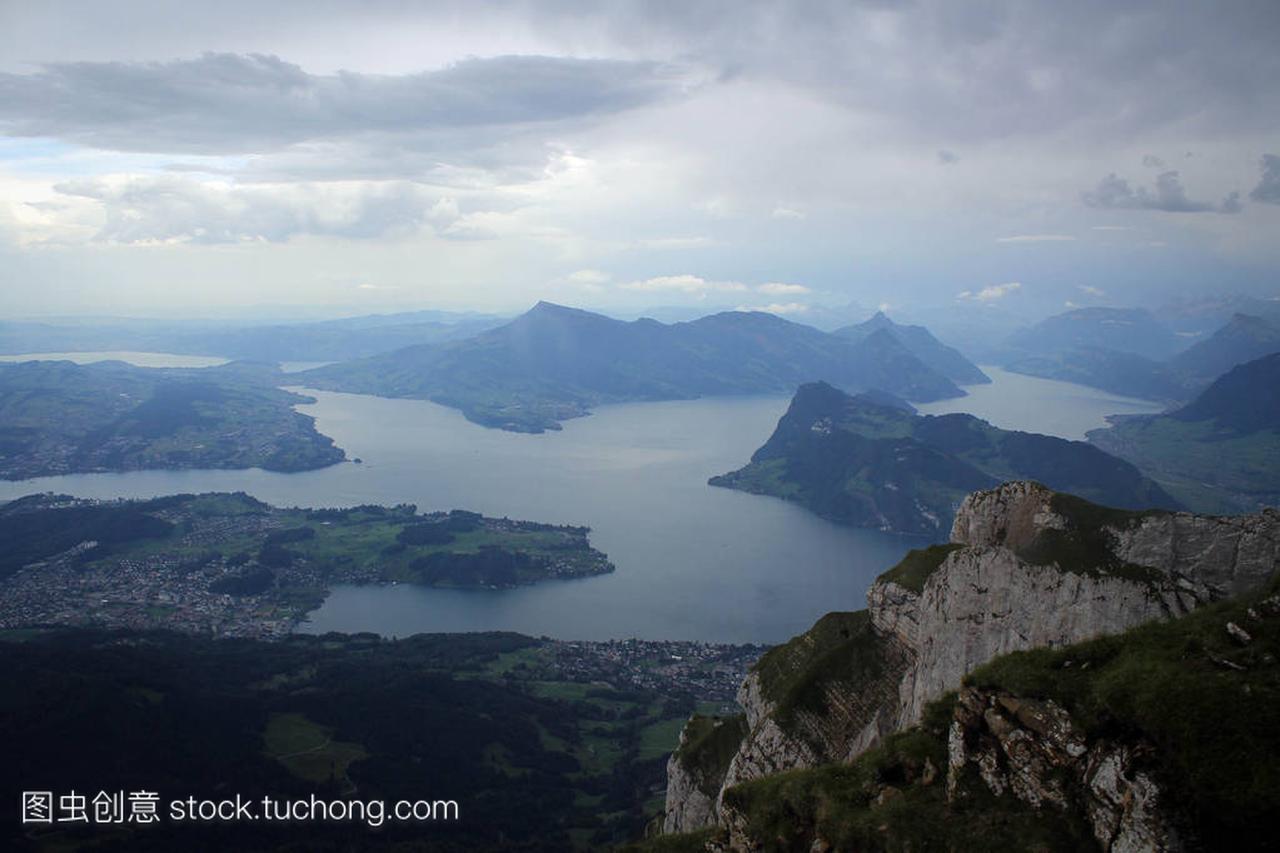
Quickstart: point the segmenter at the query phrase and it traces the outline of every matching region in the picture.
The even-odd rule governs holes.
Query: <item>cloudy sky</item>
[[[222,0],[218,3],[0,1],[0,312],[13,317],[63,314],[210,315],[250,310],[347,313],[433,307],[517,311],[542,298],[625,314],[652,306],[762,307],[804,320],[821,306],[862,305],[1041,315],[1068,305],[1135,304],[1226,289],[1271,297],[1280,287],[1280,2],[724,2],[274,2]]]

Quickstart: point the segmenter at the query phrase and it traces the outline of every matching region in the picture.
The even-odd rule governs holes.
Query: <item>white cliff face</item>
[[[1206,517],[1186,513],[1114,514],[1114,522],[1103,524],[1098,537],[1117,562],[1150,571],[1113,573],[1101,566],[1095,571],[1063,570],[1057,565],[1035,565],[1020,558],[1017,552],[1032,545],[1045,530],[1070,531],[1073,524],[1066,511],[1054,508],[1054,492],[1035,483],[1017,482],[969,495],[959,509],[953,526],[952,543],[967,546],[950,553],[917,594],[896,584],[877,582],[867,596],[876,629],[895,635],[913,650],[917,661],[902,680],[899,728],[918,722],[926,704],[957,687],[968,672],[1003,654],[1032,648],[1060,646],[1123,631],[1149,620],[1180,616],[1204,603],[1259,587],[1280,567],[1280,513],[1272,510],[1243,517]]]
[[[1054,492],[1037,483],[1025,481],[1009,482],[994,489],[975,492],[966,497],[956,514],[951,533],[951,542],[963,545],[1001,545],[1015,550],[1030,544],[1038,533],[1045,529],[1065,529],[1068,521],[1052,509],[1051,502]]]
[[[746,738],[731,762],[721,791],[739,783],[792,769],[814,766],[832,760],[847,760],[861,753],[871,744],[893,731],[897,721],[897,683],[912,660],[908,650],[889,637],[879,651],[884,675],[870,682],[860,681],[856,687],[837,676],[823,685],[822,713],[796,709],[785,723],[778,718],[779,708],[765,696],[757,671],[748,675],[738,693],[739,704],[744,708],[749,728]]]
[[[1269,508],[1256,515],[1213,517],[1182,513],[1163,514],[1146,517],[1136,526],[1116,531],[1115,552],[1122,560],[1191,579],[1205,588],[1214,599],[1240,594],[1259,587],[1272,575],[1280,558],[1280,512]]]
[[[1113,577],[1093,577],[1025,563],[1007,548],[983,546],[954,551],[926,583],[922,593],[889,603],[877,598],[885,612],[878,614],[876,625],[906,625],[905,643],[910,638],[916,661],[901,680],[898,729],[918,722],[928,702],[959,686],[965,674],[996,657],[1015,651],[1065,645],[1100,635],[1116,633],[1151,619],[1180,615],[1192,609],[1199,601],[1173,583],[1150,584]]]
[[[663,833],[669,834],[695,831],[714,824],[716,799],[704,789],[710,787],[680,759],[680,751],[688,746],[690,728],[687,724],[681,733],[679,749],[670,756],[667,765],[667,787],[664,809]]]
[[[691,832],[713,825],[715,821],[714,813],[716,801],[701,790],[696,779],[673,753],[667,764],[667,785],[663,834]]]
[[[813,767],[822,762],[821,755],[801,739],[784,731],[773,718],[766,718],[756,727],[751,730],[742,746],[732,760],[723,785],[715,801],[717,813],[721,807],[724,791],[738,784],[793,769]]]
[[[663,833],[692,832],[715,824],[719,793],[723,790],[726,767],[717,765],[715,758],[723,748],[725,760],[745,735],[746,728],[741,717],[700,718],[696,714],[682,730],[679,747],[668,760],[667,769],[668,782],[664,808]],[[699,729],[698,742],[690,744],[691,733],[695,728]]]
[[[725,787],[777,772],[851,760],[885,736],[919,721],[927,703],[960,686],[965,675],[996,657],[1019,650],[1065,645],[1120,632],[1150,620],[1181,616],[1203,603],[1258,588],[1280,568],[1280,511],[1225,518],[1178,513],[1124,513],[1093,507],[1083,514],[1036,482],[1014,482],[968,496],[956,514],[951,542],[963,546],[949,553],[916,591],[886,578],[876,582],[866,594],[871,624],[879,639],[876,654],[887,657],[878,677],[841,686],[841,673],[829,673],[823,713],[792,714],[781,722],[756,672],[748,677],[739,694],[750,729],[730,767],[714,809],[719,813]],[[1082,533],[1089,537],[1089,548],[1070,556],[1071,566],[1058,565],[1054,550],[1034,547]],[[1112,849],[1140,849],[1147,837],[1118,818],[1108,843]],[[1090,759],[1099,769],[1099,797],[1105,799],[1111,766],[1123,776],[1124,756]],[[1130,779],[1113,794],[1138,809],[1143,801],[1143,779]],[[1079,565],[1080,553],[1098,556],[1102,565]],[[1038,554],[1036,563],[1028,562],[1020,553]]]

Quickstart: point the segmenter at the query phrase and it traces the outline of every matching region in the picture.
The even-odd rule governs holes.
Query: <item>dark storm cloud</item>
[[[209,54],[196,59],[165,62],[53,62],[30,74],[0,74],[0,131],[10,136],[50,137],[98,148],[123,151],[234,154],[276,149],[296,144],[393,134],[417,135],[429,142],[445,133],[540,126],[610,114],[655,101],[672,92],[676,81],[671,69],[649,62],[520,56],[468,59],[439,70],[398,76],[345,72],[316,76],[273,55]]]
[[[1250,199],[1256,202],[1272,204],[1280,204],[1280,155],[1270,154],[1263,154],[1262,159],[1262,177],[1259,183],[1249,194]]]
[[[1152,189],[1142,186],[1134,187],[1126,180],[1112,173],[1103,178],[1094,190],[1083,192],[1081,198],[1085,204],[1093,208],[1148,210],[1183,213],[1217,212],[1224,213],[1238,213],[1241,209],[1238,192],[1230,193],[1220,206],[1189,198],[1177,171],[1167,171],[1158,175]]]

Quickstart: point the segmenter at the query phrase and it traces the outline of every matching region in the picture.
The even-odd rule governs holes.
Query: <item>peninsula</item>
[[[412,504],[389,507],[369,505],[343,509],[281,509],[238,492],[171,496],[142,501],[90,501],[52,495],[32,495],[0,506],[0,538],[8,546],[0,559],[0,629],[50,624],[138,629],[165,628],[219,636],[278,637],[288,633],[323,601],[333,583],[406,583],[443,587],[496,589],[555,579],[586,577],[614,571],[605,554],[589,546],[587,528],[494,518],[460,510],[420,514]]]

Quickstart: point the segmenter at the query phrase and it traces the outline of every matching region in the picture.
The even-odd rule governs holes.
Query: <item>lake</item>
[[[1152,414],[1162,412],[1165,406],[1151,401],[1121,396],[1076,384],[1024,375],[985,365],[980,368],[993,380],[990,385],[965,386],[969,396],[915,406],[923,414],[943,414],[961,412],[973,414],[1000,428],[1040,433],[1083,441],[1088,430],[1107,427],[1106,415],[1114,414]]]
[[[318,401],[298,408],[316,417],[318,428],[364,464],[346,463],[318,471],[290,474],[261,471],[159,471],[64,476],[0,484],[0,499],[48,490],[88,497],[144,497],[181,492],[242,490],[272,504],[305,506],[414,503],[422,510],[464,508],[497,516],[591,526],[591,543],[607,553],[618,569],[608,576],[505,590],[442,590],[405,586],[338,586],[302,631],[370,631],[401,636],[424,631],[510,630],[565,639],[641,638],[775,643],[801,632],[830,609],[862,609],[867,585],[920,540],[833,525],[787,502],[706,486],[706,478],[741,466],[772,431],[789,400],[782,397],[728,398],[605,406],[589,417],[569,421],[562,432],[530,436],[471,425],[458,412],[431,403],[306,390]],[[1078,386],[989,371],[997,381],[967,398],[971,407],[1005,427],[1083,429],[1082,407],[1099,420],[1113,397]],[[997,404],[1001,386],[1025,390],[1035,391],[1035,404]]]

